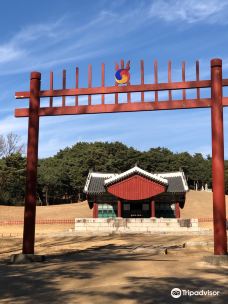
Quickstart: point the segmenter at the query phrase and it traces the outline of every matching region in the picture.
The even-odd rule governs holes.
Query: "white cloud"
[[[135,18],[139,15],[139,10],[131,10],[130,12],[118,14],[111,11],[101,11],[96,15],[92,16],[89,22],[86,20],[80,24],[76,24],[72,29],[70,19],[65,17],[58,19],[54,22],[50,22],[30,25],[21,29],[16,33],[6,42],[0,45],[0,75],[8,75],[27,71],[38,67],[42,69],[57,66],[67,62],[79,61],[89,57],[93,58],[102,54],[115,52],[118,47],[118,42],[119,38],[125,36],[146,21],[142,18]],[[115,48],[112,47],[115,43]]]
[[[168,22],[176,21],[180,21],[188,23],[204,22],[209,23],[216,23],[216,22],[220,23],[228,20],[220,17],[224,17],[224,10],[228,5],[227,1],[223,0],[163,0],[155,0],[151,6],[150,11],[150,17],[157,17],[164,20]]]
[[[177,21],[188,23],[204,22],[208,23],[223,22],[226,10],[227,1],[221,0],[206,0],[208,1],[186,0],[154,0],[151,5],[147,2],[141,3],[127,11],[118,12],[110,10],[103,10],[82,23],[71,27],[69,16],[62,17],[53,22],[49,22],[37,24],[32,24],[21,29],[13,35],[10,40],[0,44],[0,71],[1,75],[13,74],[38,68],[50,68],[61,64],[67,62],[79,61],[89,57],[93,58],[102,54],[114,52],[118,47],[118,42],[123,37],[157,18],[170,22]],[[115,43],[115,48],[112,47]]]
[[[11,43],[22,43],[29,42],[42,38],[46,37],[47,38],[58,38],[58,40],[61,36],[61,32],[59,32],[61,27],[62,26],[65,19],[64,17],[63,17],[52,23],[34,24],[23,28],[12,38]]]
[[[25,52],[16,47],[12,45],[8,44],[9,45],[4,45],[0,46],[0,64],[19,59],[22,55],[25,55]]]
[[[16,119],[13,115],[9,115],[11,116],[7,116],[3,119],[1,119],[0,130],[0,134],[6,135],[7,134],[11,132],[16,133],[20,133],[26,131],[27,131],[27,118]]]
[[[51,39],[59,39],[61,35],[60,27],[63,21],[63,18],[53,23],[39,24],[31,25],[21,29],[13,36],[11,38],[8,42],[0,45],[0,64],[11,62],[15,62],[21,60],[22,58],[26,58],[34,47],[31,43],[40,39],[47,38],[46,42],[48,45]],[[37,43],[37,49],[39,46]]]

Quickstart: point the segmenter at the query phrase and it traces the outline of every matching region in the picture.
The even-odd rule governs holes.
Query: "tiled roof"
[[[87,178],[86,183],[84,188],[84,192],[86,193],[95,194],[101,193],[105,193],[106,191],[104,187],[104,183],[105,179],[107,179],[116,175],[117,174],[108,173],[104,173],[90,172]]]
[[[184,172],[180,171],[177,172],[161,173],[152,174],[146,171],[139,168],[140,167],[135,167],[125,172],[120,174],[108,173],[101,173],[93,172],[88,175],[84,189],[84,192],[88,194],[101,194],[106,193],[105,186],[109,185],[135,173],[146,176],[146,177],[163,184],[168,185],[167,192],[177,193],[188,192],[188,186],[185,177]]]
[[[113,176],[109,178],[104,181],[105,186],[107,186],[117,182],[123,179],[136,173],[142,176],[144,176],[159,183],[161,183],[165,185],[168,185],[168,183],[167,179],[163,178],[156,174],[152,174],[136,166],[135,167],[120,174]]]
[[[186,192],[189,190],[185,176],[184,172],[182,171],[176,171],[178,172],[160,173],[159,175],[164,178],[168,180],[168,187],[167,192]]]

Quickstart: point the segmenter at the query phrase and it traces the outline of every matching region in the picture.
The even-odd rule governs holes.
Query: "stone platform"
[[[92,218],[75,218],[75,232],[82,233],[142,233],[165,232],[196,232],[200,231],[198,223],[198,219],[187,219],[165,218]]]

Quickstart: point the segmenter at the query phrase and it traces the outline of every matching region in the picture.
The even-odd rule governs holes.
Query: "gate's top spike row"
[[[65,115],[76,114],[83,114],[119,112],[161,110],[183,108],[202,108],[211,107],[211,97],[203,98],[199,95],[202,88],[210,88],[212,79],[209,76],[207,80],[200,80],[200,67],[198,59],[195,64],[195,78],[187,81],[186,76],[186,63],[182,62],[180,74],[181,81],[174,81],[174,71],[172,71],[172,64],[170,60],[168,62],[168,78],[166,82],[160,82],[158,78],[158,63],[156,59],[153,64],[152,79],[146,84],[144,72],[145,65],[143,60],[140,60],[139,83],[131,84],[129,80],[125,85],[120,85],[116,81],[114,85],[107,85],[105,81],[105,65],[101,64],[101,85],[94,87],[92,85],[92,66],[89,64],[88,83],[87,87],[79,87],[79,69],[76,67],[75,83],[73,88],[66,88],[66,70],[63,71],[63,78],[61,88],[54,88],[54,74],[50,71],[50,80],[49,89],[39,91],[39,98],[50,98],[49,106],[40,106],[39,112],[39,116]],[[15,117],[28,117],[29,113],[28,108],[20,108],[15,111]],[[19,99],[30,98],[32,91],[16,92],[15,98]],[[221,68],[222,64],[222,60],[218,58],[211,59],[211,67]],[[113,81],[115,78],[115,70],[126,66],[123,58],[113,69]],[[34,71],[31,74],[31,79],[37,80],[41,80],[41,73]],[[75,95],[75,101],[74,105],[65,103],[66,97]],[[79,97],[88,95],[88,103],[84,105],[79,104]],[[54,97],[62,97],[63,102],[61,106],[54,106]],[[131,101],[131,93],[140,93],[139,99]],[[228,86],[228,79],[222,78],[222,86]],[[223,97],[223,106],[228,106],[228,97]],[[126,100],[119,102],[119,94],[126,96]],[[105,100],[106,96],[113,97],[113,100],[106,103]],[[177,91],[182,92],[182,99],[176,98],[179,95],[174,92]],[[97,95],[96,103],[92,103],[92,96]],[[190,89],[196,89],[196,96],[191,94]],[[159,94],[162,92],[167,92],[164,94]],[[186,92],[189,92],[188,97]],[[163,100],[162,96],[165,96]],[[100,94],[100,103],[99,99]]]

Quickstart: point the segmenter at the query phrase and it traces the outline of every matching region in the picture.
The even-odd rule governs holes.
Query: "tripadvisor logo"
[[[177,298],[181,297],[181,289],[177,288],[173,288],[171,291],[171,295],[173,298]]]
[[[178,288],[173,288],[171,291],[171,296],[174,298],[180,298],[182,296],[214,296],[218,296],[220,293],[220,291],[204,290],[198,290],[194,291],[190,290],[186,290],[182,289],[182,290]]]

